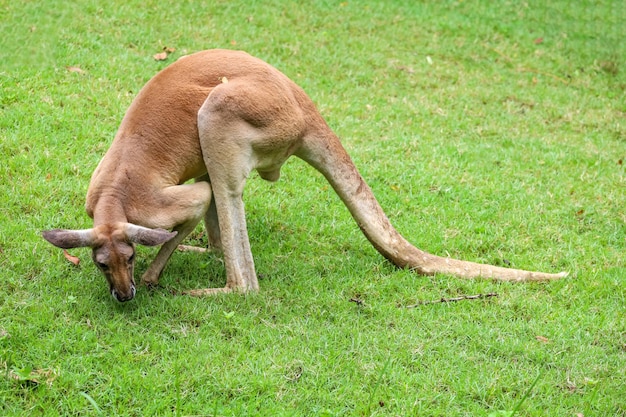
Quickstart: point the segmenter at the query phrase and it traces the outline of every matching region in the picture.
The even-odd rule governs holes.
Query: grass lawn
[[[325,1],[300,3],[284,1],[10,1],[0,0],[0,312],[0,416],[100,415],[105,416],[283,416],[626,416],[626,12],[621,1],[538,2],[484,1]],[[397,229],[418,247],[440,255],[548,272],[570,271],[570,277],[552,283],[508,284],[486,280],[466,281],[447,276],[423,277],[392,267],[369,244],[323,177],[298,159],[287,162],[280,182],[270,184],[253,175],[245,194],[250,237],[261,287],[260,294],[195,298],[179,295],[182,290],[225,285],[224,269],[219,256],[176,252],[155,291],[140,286],[136,299],[123,305],[113,301],[86,248],[70,251],[83,261],[75,267],[39,236],[42,229],[91,227],[83,206],[90,175],[108,147],[129,104],[147,79],[183,54],[216,47],[246,50],[279,68],[307,91],[347,148]],[[497,292],[496,297],[410,306],[422,301]],[[146,268],[157,249],[138,248],[137,275]],[[200,226],[187,243],[207,243]],[[166,48],[170,54],[165,61],[152,58]]]

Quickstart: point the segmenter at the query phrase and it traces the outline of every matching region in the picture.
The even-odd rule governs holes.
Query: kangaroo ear
[[[126,224],[126,236],[129,241],[135,243],[146,246],[154,246],[162,244],[168,241],[178,234],[176,231],[170,232],[163,229],[152,229],[128,223],[130,224]]]
[[[80,247],[92,247],[95,239],[95,234],[93,229],[75,230],[54,229],[41,232],[43,237],[43,238],[55,246],[64,249],[68,249]]]

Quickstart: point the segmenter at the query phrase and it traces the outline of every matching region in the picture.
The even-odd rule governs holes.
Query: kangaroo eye
[[[129,264],[132,264],[135,260],[135,254],[133,253],[130,257],[128,261]]]

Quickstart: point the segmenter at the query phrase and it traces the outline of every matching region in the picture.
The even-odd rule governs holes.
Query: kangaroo
[[[146,285],[156,285],[168,260],[181,241],[204,219],[210,246],[223,252],[226,272],[226,287],[191,290],[188,294],[199,296],[219,293],[257,291],[259,287],[248,236],[242,196],[247,177],[255,169],[264,180],[278,181],[281,167],[290,156],[295,155],[310,164],[326,178],[346,206],[369,241],[384,257],[400,268],[408,268],[422,275],[448,274],[463,278],[484,278],[508,281],[552,280],[567,276],[565,272],[554,274],[506,268],[436,256],[416,248],[395,230],[339,140],[305,92],[285,75],[270,65],[243,52],[227,50],[208,50],[183,57],[158,73],[144,86],[130,106],[110,147],[92,175],[86,199],[86,212],[93,220],[93,228],[81,230],[54,229],[42,232],[45,239],[59,248],[91,247],[93,261],[106,277],[112,296],[121,303],[135,297],[134,265],[135,245],[163,245],[141,279]]]

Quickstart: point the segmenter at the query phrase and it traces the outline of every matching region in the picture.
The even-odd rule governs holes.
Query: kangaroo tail
[[[349,156],[335,135],[330,132],[323,137],[317,137],[306,141],[296,155],[303,159],[323,174],[347,207],[363,233],[375,248],[386,258],[398,267],[411,269],[423,275],[448,274],[463,278],[485,278],[506,281],[541,281],[558,279],[567,276],[567,272],[555,273],[546,273],[507,268],[436,256],[415,247],[397,232],[383,211],[370,188],[363,179]]]

